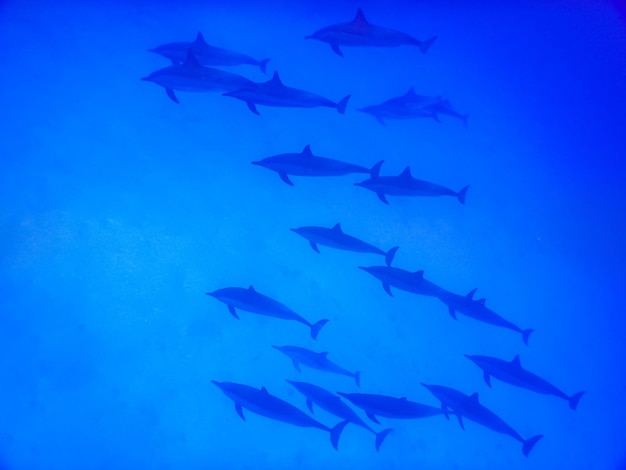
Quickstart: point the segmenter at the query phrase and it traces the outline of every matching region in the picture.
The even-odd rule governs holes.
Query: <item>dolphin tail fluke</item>
[[[398,246],[391,248],[385,255],[385,261],[387,266],[391,266],[392,263],[396,253],[399,247]]]
[[[573,410],[576,410],[580,399],[584,394],[586,392],[582,391],[568,398],[570,408]]]
[[[528,341],[530,336],[534,331],[534,329],[525,329],[527,330],[523,330],[522,333],[523,340],[526,345],[528,345]]]
[[[384,161],[385,160],[382,160],[378,162],[370,169],[370,175],[372,178],[376,178],[379,176],[380,170]]]
[[[360,376],[361,372],[360,371],[356,371],[354,374],[354,379],[356,384],[359,389],[360,387]]]
[[[323,319],[312,325],[310,334],[313,339],[316,340],[319,333],[322,328],[328,321],[328,319]]]
[[[537,435],[523,442],[523,455],[528,456],[530,452],[538,441],[542,438],[543,438],[543,435]]]
[[[265,74],[267,73],[266,70],[267,65],[270,60],[269,57],[258,62],[258,65],[261,71]]]
[[[470,186],[468,185],[467,185],[458,192],[457,197],[457,198],[461,204],[465,204],[466,199],[466,195],[468,190]]]
[[[375,443],[377,452],[379,452],[381,446],[388,435],[390,433],[394,430],[390,428],[377,433],[376,434],[376,439]]]
[[[348,95],[341,99],[337,105],[337,109],[340,114],[345,114],[345,110],[348,102],[351,96],[352,95]]]
[[[349,422],[350,421],[346,420],[337,424],[337,425],[330,429],[330,435],[331,443],[335,449],[336,450],[338,450],[338,444],[341,434],[343,431],[345,427]]]
[[[423,42],[420,42],[419,47],[421,53],[425,54],[436,40],[438,36],[434,36]]]

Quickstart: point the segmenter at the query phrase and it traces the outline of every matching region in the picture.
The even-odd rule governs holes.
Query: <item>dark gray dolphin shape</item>
[[[290,230],[308,240],[313,250],[319,253],[318,244],[327,246],[343,250],[364,253],[372,253],[385,256],[386,264],[390,267],[398,247],[394,247],[386,252],[376,247],[357,238],[343,232],[339,223],[331,228],[312,226],[308,226],[297,228],[293,228]]]
[[[296,346],[277,346],[273,345],[272,347],[287,355],[291,359],[295,369],[301,373],[300,364],[319,370],[331,373],[352,377],[355,381],[357,387],[360,387],[360,371],[351,372],[339,366],[327,358],[328,352],[317,352],[304,348]]]
[[[191,50],[200,64],[207,66],[224,66],[251,65],[259,67],[263,73],[266,73],[266,66],[270,59],[257,60],[247,55],[221,48],[208,45],[200,31],[193,42],[176,42],[161,45],[147,51],[161,55],[171,60],[174,65],[178,65],[182,63],[186,60],[188,50]]]
[[[424,270],[414,272],[410,272],[406,270],[390,266],[377,266],[365,267],[359,266],[359,268],[370,274],[382,282],[383,288],[388,295],[392,296],[391,287],[394,287],[404,291],[421,295],[435,297],[439,297],[444,290],[440,287],[424,278]]]
[[[338,443],[341,433],[348,422],[344,421],[331,428],[315,420],[291,404],[281,399],[270,394],[265,387],[258,389],[247,385],[229,382],[219,382],[212,379],[212,383],[216,385],[227,397],[234,401],[237,414],[244,420],[243,408],[260,415],[275,420],[301,427],[311,427],[320,429],[330,433],[331,442],[334,448],[338,449]]]
[[[359,8],[355,17],[351,22],[332,25],[321,29],[309,36],[304,37],[307,39],[316,39],[329,44],[334,52],[343,57],[343,53],[339,46],[358,47],[395,47],[405,45],[417,46],[422,53],[426,53],[430,47],[437,38],[433,37],[425,41],[421,41],[405,33],[393,29],[375,25],[368,22],[365,18],[361,9]]]
[[[316,156],[312,154],[310,145],[307,145],[301,153],[291,153],[281,154],[252,162],[252,164],[264,167],[276,172],[285,183],[293,186],[293,182],[289,179],[289,175],[316,177],[341,176],[356,173],[376,173],[378,168],[382,165],[382,161],[379,162],[370,169],[357,165],[325,157]]]
[[[306,397],[306,405],[313,414],[313,403],[332,414],[346,421],[359,426],[373,433],[376,437],[375,443],[377,452],[387,436],[392,430],[391,428],[378,432],[373,429],[366,423],[347,405],[336,395],[316,385],[310,383],[287,380],[293,386]]]
[[[236,318],[239,319],[235,309],[238,309],[261,315],[300,322],[310,328],[310,334],[313,339],[317,339],[320,329],[329,321],[326,319],[321,320],[314,324],[311,323],[281,303],[256,291],[252,285],[248,288],[232,287],[220,289],[206,294],[226,304],[230,313]]]
[[[441,415],[448,417],[449,411],[415,402],[410,401],[405,397],[397,398],[383,395],[354,393],[350,394],[346,393],[338,392],[339,395],[345,398],[355,406],[364,410],[369,419],[379,424],[377,417],[378,416],[394,419],[417,419],[434,416]]]
[[[567,400],[571,409],[576,411],[580,398],[584,395],[584,391],[579,392],[571,396],[567,395],[555,386],[537,375],[523,368],[518,355],[510,362],[498,358],[478,355],[464,355],[483,370],[484,379],[487,385],[491,387],[490,377],[492,376],[502,381],[518,387],[527,389],[540,394],[551,395]]]
[[[474,300],[473,297],[476,290],[475,288],[465,296],[460,295],[447,291],[443,290],[438,297],[443,303],[447,305],[451,316],[457,320],[456,312],[483,322],[496,326],[512,330],[521,334],[523,341],[527,346],[528,340],[534,329],[522,329],[516,325],[497,314],[485,305],[485,299]]]
[[[340,114],[344,114],[350,95],[346,96],[337,103],[316,94],[295,88],[289,87],[283,84],[277,72],[274,72],[273,78],[268,81],[260,83],[254,83],[246,87],[223,94],[226,96],[230,96],[245,102],[250,110],[255,114],[259,114],[256,105],[261,105],[277,107],[297,107],[301,108],[326,107],[335,108]]]
[[[439,122],[438,114],[427,107],[433,105],[441,101],[441,96],[433,97],[415,94],[414,87],[411,87],[407,93],[398,97],[395,97],[376,105],[367,106],[362,108],[357,108],[357,111],[363,112],[374,116],[380,124],[385,125],[385,119],[396,119],[401,120],[419,118],[431,118]]]
[[[421,108],[422,109],[433,113],[436,120],[438,120],[438,115],[442,114],[458,118],[462,121],[465,127],[467,127],[469,114],[463,114],[457,111],[451,104],[449,100],[445,99],[442,99]]]
[[[466,395],[459,391],[448,387],[436,385],[430,385],[422,383],[441,403],[442,409],[451,409],[457,416],[460,424],[464,430],[463,420],[464,417],[499,433],[509,435],[523,444],[523,452],[526,457],[535,445],[544,435],[538,435],[525,440],[510,426],[489,409],[479,403],[478,394]]]

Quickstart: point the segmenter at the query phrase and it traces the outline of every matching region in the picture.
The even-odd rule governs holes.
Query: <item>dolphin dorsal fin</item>
[[[275,71],[270,82],[277,85],[283,85],[282,81],[281,80],[277,71]]]
[[[400,400],[405,401],[407,400],[407,397],[405,396],[401,397],[400,396]]]
[[[187,54],[185,62],[184,61],[183,66],[193,67],[197,67],[201,66],[197,59],[196,58],[191,48],[187,49]]]
[[[266,394],[270,394],[269,393],[265,386],[264,385],[261,389],[262,392]]]
[[[470,397],[471,400],[476,403],[479,403],[479,397],[478,393],[473,393]]]
[[[328,352],[318,352],[317,355],[322,358],[325,359],[327,358]]]
[[[257,293],[256,292],[256,291],[252,285],[250,285],[248,289],[249,291]]]
[[[521,368],[521,363],[519,355],[516,355],[510,363],[519,368]]]
[[[416,277],[417,277],[421,279],[422,277],[423,279],[424,271],[425,270],[420,270],[413,273]]]
[[[343,232],[342,231],[340,223],[335,224],[332,228],[332,230],[339,232]]]
[[[368,24],[368,23],[363,13],[361,8],[358,8],[356,15],[353,21],[353,23],[358,24]]]
[[[194,41],[194,45],[205,45],[207,44],[201,32],[198,32],[195,40]]]
[[[466,298],[472,300],[475,293],[477,289],[478,288],[475,288],[469,292],[466,296]]]
[[[405,97],[412,97],[416,95],[415,92],[414,88],[415,87],[411,86],[407,93],[406,92]]]
[[[400,175],[401,177],[406,178],[410,178],[412,177],[410,168],[411,167],[407,166]]]
[[[311,150],[310,145],[306,145],[302,152],[300,153],[304,156],[308,157],[312,157],[313,155]]]

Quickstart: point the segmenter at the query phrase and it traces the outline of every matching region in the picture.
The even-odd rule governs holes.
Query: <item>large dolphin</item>
[[[230,313],[236,318],[239,319],[235,309],[238,309],[262,315],[288,320],[293,320],[302,323],[310,328],[310,334],[313,339],[317,339],[320,329],[329,321],[326,319],[321,320],[313,324],[296,313],[281,303],[256,291],[252,285],[247,288],[233,287],[220,289],[205,294],[226,304]]]
[[[360,371],[351,372],[339,366],[327,358],[328,352],[317,352],[304,348],[296,346],[279,346],[273,345],[272,347],[286,355],[291,359],[294,367],[299,372],[301,373],[300,364],[319,370],[331,373],[348,376],[354,379],[357,387],[360,387]]]
[[[277,107],[298,107],[302,108],[325,107],[335,108],[340,114],[344,114],[350,95],[346,96],[337,103],[316,94],[295,88],[289,87],[283,84],[277,72],[274,72],[273,78],[268,81],[260,83],[253,83],[246,87],[226,93],[223,95],[236,98],[245,102],[250,110],[258,116],[259,113],[255,105],[261,105]]]
[[[332,414],[346,421],[359,426],[371,432],[376,436],[375,444],[377,452],[387,436],[392,430],[391,428],[378,432],[373,429],[366,423],[347,405],[336,395],[316,385],[310,383],[287,380],[293,386],[306,397],[306,403],[309,410],[313,413],[313,403]]]
[[[441,403],[442,408],[452,410],[457,416],[460,424],[464,430],[463,418],[466,418],[484,426],[497,432],[509,435],[523,444],[523,452],[526,457],[535,445],[544,435],[538,435],[525,440],[510,426],[489,409],[479,403],[479,398],[477,392],[470,396],[466,395],[459,391],[448,387],[436,385],[430,385],[422,383]]]
[[[164,44],[148,50],[170,59],[174,65],[182,64],[186,59],[188,50],[191,50],[200,64],[207,66],[234,66],[243,64],[257,66],[265,73],[267,64],[270,59],[257,60],[244,54],[217,47],[212,46],[207,43],[202,34],[198,32],[195,40],[191,42],[177,42]]]
[[[440,196],[452,196],[458,199],[461,204],[465,204],[466,194],[470,186],[466,186],[457,192],[440,185],[417,179],[412,176],[410,167],[406,167],[402,173],[396,176],[379,176],[378,172],[380,168],[380,165],[372,174],[370,178],[359,183],[355,183],[356,186],[363,187],[376,193],[378,197],[383,203],[389,204],[386,195],[401,196],[425,196],[429,197]]]
[[[456,319],[456,312],[483,322],[496,326],[512,330],[521,334],[524,343],[528,345],[528,340],[534,329],[522,329],[516,325],[497,314],[486,306],[484,298],[478,300],[472,299],[476,290],[475,288],[465,296],[460,295],[444,290],[438,296],[441,301],[448,306],[449,312],[452,317]]]
[[[160,69],[141,79],[145,81],[149,81],[165,88],[167,94],[174,102],[180,103],[174,91],[198,92],[232,91],[250,86],[253,82],[242,76],[214,68],[202,66],[196,59],[192,52],[188,50],[186,61],[181,65],[170,66]]]
[[[377,416],[380,416],[393,419],[416,419],[440,415],[444,415],[448,417],[449,411],[415,402],[410,401],[405,397],[397,398],[383,395],[356,393],[346,393],[338,392],[339,395],[345,398],[357,407],[363,409],[368,417],[374,422],[379,423]]]
[[[276,172],[285,183],[293,186],[293,182],[289,178],[290,175],[319,177],[324,176],[341,176],[354,173],[376,173],[378,168],[382,164],[382,160],[369,169],[362,166],[349,163],[325,157],[314,156],[309,145],[307,145],[301,153],[292,153],[280,154],[257,161],[251,163],[263,167]]]
[[[484,379],[487,385],[491,387],[490,377],[492,376],[504,382],[542,394],[555,396],[567,400],[571,409],[576,411],[580,398],[584,395],[584,391],[579,392],[571,396],[567,395],[555,386],[537,375],[523,368],[520,361],[519,355],[516,355],[512,361],[506,361],[495,357],[476,355],[464,355],[483,370]]]
[[[343,232],[339,223],[330,228],[312,226],[308,226],[290,229],[309,241],[310,245],[315,252],[320,253],[317,245],[319,244],[343,250],[365,253],[372,253],[385,256],[386,264],[390,266],[394,257],[398,247],[394,247],[386,252],[381,249]]]
[[[306,39],[316,39],[329,44],[334,52],[343,57],[343,53],[339,46],[356,47],[360,46],[367,47],[395,47],[405,45],[417,46],[422,53],[426,53],[437,37],[432,37],[425,41],[421,41],[405,33],[389,28],[375,25],[368,22],[365,18],[361,9],[359,8],[355,17],[351,22],[332,25],[321,29],[306,37]]]
[[[301,427],[311,427],[320,429],[330,433],[331,442],[334,448],[337,449],[340,436],[348,421],[343,421],[331,428],[315,420],[291,404],[281,399],[270,394],[265,387],[258,389],[247,385],[229,382],[219,382],[212,379],[212,383],[216,385],[227,397],[234,401],[237,414],[244,420],[243,408],[260,415],[279,421]]]
[[[403,269],[390,266],[373,266],[367,267],[359,266],[360,269],[370,274],[382,282],[383,288],[388,295],[393,296],[391,286],[408,292],[426,296],[439,297],[444,290],[432,282],[425,279],[423,270],[412,272]]]

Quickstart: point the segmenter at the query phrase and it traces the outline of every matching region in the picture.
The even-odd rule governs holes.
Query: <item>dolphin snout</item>
[[[254,161],[250,163],[253,163],[251,164],[258,165],[262,165],[262,162],[260,161]]]
[[[210,297],[215,297],[215,293],[213,292],[208,292],[204,295],[212,296]]]
[[[220,389],[222,384],[219,382],[215,380],[211,380],[212,383],[218,387],[219,387]]]

